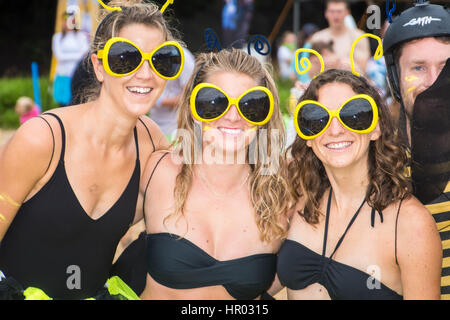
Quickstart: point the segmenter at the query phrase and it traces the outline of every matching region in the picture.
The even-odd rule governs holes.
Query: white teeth
[[[327,148],[334,149],[338,149],[345,148],[351,145],[353,143],[351,142],[342,142],[338,143],[331,143],[326,145]]]
[[[135,87],[130,87],[127,89],[134,93],[146,94],[148,93],[153,89],[149,88]]]
[[[234,135],[239,134],[243,131],[240,129],[236,129],[224,128],[220,128],[220,132],[221,131],[227,134],[232,134]]]

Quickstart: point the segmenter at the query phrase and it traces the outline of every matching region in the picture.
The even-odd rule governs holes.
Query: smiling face
[[[135,117],[146,114],[155,103],[162,93],[166,85],[166,81],[157,75],[150,65],[149,61],[145,61],[138,70],[130,75],[122,77],[115,77],[108,74],[104,69],[102,63],[98,59],[96,55],[92,55],[92,59],[97,78],[102,84],[102,93],[108,96],[114,103],[114,105],[118,106],[126,113]],[[118,35],[131,41],[137,45],[143,52],[148,53],[162,44],[165,40],[163,34],[159,29],[141,24],[132,24],[123,27]]]
[[[445,65],[447,59],[450,58],[450,43],[443,42],[430,37],[409,42],[404,45],[399,61],[401,75],[400,76],[400,86],[402,98],[407,112],[410,117],[412,116],[413,107],[416,97],[431,86],[436,80]]]
[[[307,146],[312,148],[313,152],[321,161],[325,167],[334,168],[343,168],[352,166],[363,161],[367,164],[368,158],[370,141],[378,139],[380,135],[380,130],[378,125],[372,132],[362,134],[351,131],[347,129],[334,117],[329,126],[321,135],[314,139],[307,141]],[[341,105],[356,94],[350,86],[345,83],[334,82],[323,85],[318,91],[318,102],[324,105],[331,110],[338,110]]]
[[[236,106],[232,104],[227,112],[217,120],[207,123],[202,123],[204,135],[204,144],[209,144],[213,143],[215,151],[234,152],[242,151],[246,149],[250,142],[255,137],[257,127],[246,121],[240,114]],[[220,71],[210,74],[205,80],[205,82],[213,84],[219,87],[231,98],[238,98],[246,91],[258,85],[254,79],[248,75],[242,73]]]

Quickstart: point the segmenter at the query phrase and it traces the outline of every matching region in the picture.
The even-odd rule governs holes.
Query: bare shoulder
[[[10,152],[15,153],[19,152],[24,154],[28,154],[33,157],[50,156],[53,149],[54,134],[49,125],[53,128],[51,119],[46,119],[48,123],[47,123],[41,118],[34,118],[29,120],[20,127],[4,147],[4,155],[8,155]],[[21,159],[16,156],[17,161]]]
[[[162,187],[169,185],[172,180],[173,182],[181,169],[182,165],[178,160],[178,156],[174,153],[170,151],[155,151],[150,157],[146,165],[143,176],[141,188],[147,189],[151,181],[152,184],[156,183]]]
[[[398,246],[399,250],[398,255],[400,263],[411,260],[413,256],[418,257],[436,257],[439,261],[439,257],[442,253],[442,249],[441,240],[437,228],[436,223],[430,212],[426,209],[424,205],[414,197],[411,196],[402,202],[398,217],[397,231],[398,237]]]
[[[425,232],[436,231],[436,224],[434,219],[431,214],[427,209],[418,199],[413,196],[411,196],[406,199],[402,201],[399,214],[399,228],[406,229],[416,232],[422,233]]]
[[[312,39],[311,37],[311,42],[322,41],[327,41],[331,39],[331,34],[329,28],[325,28],[325,29],[319,31],[313,34]]]
[[[150,139],[154,142],[155,150],[161,150],[168,149],[170,144],[162,131],[159,127],[152,119],[147,116],[142,116],[140,117],[139,118],[140,122],[145,126],[145,128],[138,125],[138,130],[140,130],[144,136],[148,137],[148,135],[150,135]],[[147,131],[148,128],[148,133]]]

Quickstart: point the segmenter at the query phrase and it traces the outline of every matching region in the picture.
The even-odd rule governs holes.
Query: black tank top
[[[49,296],[56,299],[84,299],[92,296],[103,287],[109,276],[117,245],[132,223],[134,219],[139,188],[140,174],[139,152],[136,127],[134,131],[137,156],[134,171],[126,188],[113,206],[97,220],[93,220],[83,209],[72,189],[67,178],[64,162],[65,146],[65,133],[62,121],[55,114],[47,114],[54,116],[60,124],[62,136],[62,147],[60,159],[53,175],[39,192],[21,206],[16,216],[4,237],[0,247],[0,270],[17,280],[24,288],[35,287],[42,289]]]

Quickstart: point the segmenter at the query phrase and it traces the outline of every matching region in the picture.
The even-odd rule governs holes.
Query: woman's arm
[[[37,183],[45,174],[51,160],[53,148],[53,140],[51,132],[47,124],[41,118],[34,118],[26,122],[15,134],[8,143],[1,148],[0,154],[0,241],[2,240],[13,220],[21,205]]]
[[[267,291],[268,294],[273,297],[281,291],[284,287],[281,283],[277,275],[275,275],[275,278],[271,286]]]
[[[442,262],[442,245],[435,221],[427,209],[414,197],[403,202],[398,219],[397,232],[397,257],[401,273],[401,277],[404,299],[419,299],[423,300],[440,299],[440,286]]]

